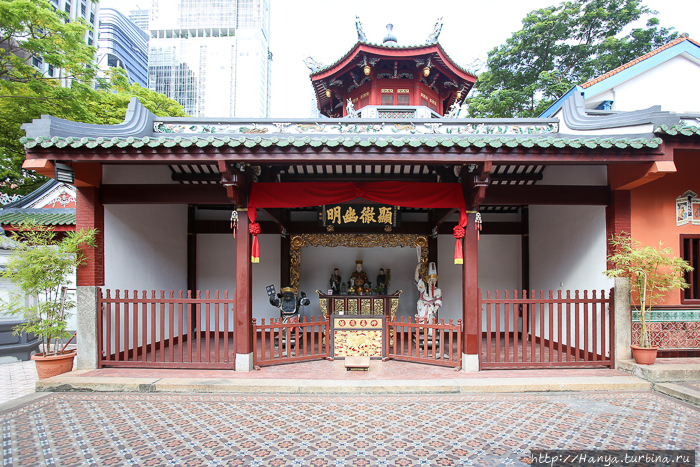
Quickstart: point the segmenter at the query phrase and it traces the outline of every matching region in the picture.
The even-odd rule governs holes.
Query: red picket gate
[[[458,320],[456,325],[450,320],[446,324],[443,319],[438,323],[435,319],[428,323],[423,320],[414,323],[410,316],[406,322],[402,316],[400,321],[392,320],[387,322],[386,343],[387,355],[385,359],[391,359],[453,367],[461,367],[461,320]]]
[[[568,290],[564,298],[559,290],[555,298],[550,290],[547,297],[542,290],[538,299],[534,290],[529,299],[525,290],[520,298],[516,290],[511,298],[507,290],[503,299],[498,290],[494,299],[489,290],[484,300],[479,290],[479,327],[484,335],[480,344],[480,369],[546,368],[563,367],[612,367],[614,360],[613,350],[614,336],[614,298],[612,289],[607,298],[602,290],[599,297],[594,290],[591,296],[585,290],[582,297],[577,290],[573,298]]]
[[[234,369],[235,358],[233,340],[233,314],[234,299],[225,292],[223,299],[216,290],[212,299],[208,290],[203,298],[198,290],[193,298],[190,290],[185,295],[179,290],[176,297],[174,291],[169,291],[168,297],[162,289],[158,297],[153,290],[149,298],[144,290],[140,298],[135,290],[130,297],[128,291],[121,292],[116,289],[114,297],[108,289],[105,295],[101,288],[98,292],[98,367],[166,368]]]
[[[300,321],[283,323],[281,318],[272,318],[268,324],[262,319],[261,324],[257,324],[257,320],[253,318],[253,330],[256,337],[256,343],[254,355],[254,365],[259,366],[264,366],[330,358],[329,319],[320,316],[316,319],[312,316],[310,320],[305,317]]]

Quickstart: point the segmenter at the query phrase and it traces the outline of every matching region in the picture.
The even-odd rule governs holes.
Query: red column
[[[253,350],[252,329],[252,296],[251,292],[252,280],[251,248],[252,238],[249,232],[249,221],[246,210],[239,211],[238,230],[236,241],[236,288],[234,318],[235,346],[236,354],[251,354]]]
[[[606,232],[607,252],[608,257],[612,253],[612,249],[609,243],[611,236],[618,235],[623,232],[631,235],[631,192],[628,190],[616,190],[611,192],[610,204],[606,208]],[[611,268],[611,264],[608,264],[607,268]]]
[[[463,253],[464,257],[462,272],[463,284],[462,288],[463,296],[463,353],[470,355],[478,355],[480,332],[478,328],[478,314],[480,311],[478,308],[478,247],[477,232],[474,227],[475,225],[475,213],[469,213],[467,225],[465,232]]]
[[[76,286],[100,286],[104,285],[104,208],[99,199],[99,188],[95,187],[76,187],[77,194],[76,201],[76,230],[94,228],[98,230],[96,239],[97,247],[93,249],[85,249],[86,261],[76,270]]]

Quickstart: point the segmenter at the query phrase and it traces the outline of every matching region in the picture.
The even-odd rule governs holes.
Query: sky
[[[478,59],[485,60],[488,52],[504,42],[522,26],[522,20],[528,12],[543,7],[560,4],[560,0],[358,0],[349,2],[334,0],[271,0],[270,50],[273,54],[271,117],[308,117],[310,112],[311,88],[308,69],[301,60],[309,56],[325,64],[333,63],[349,51],[356,42],[355,16],[360,16],[365,34],[370,42],[380,43],[386,34],[386,24],[391,23],[399,45],[413,45],[425,42],[438,18],[442,16],[444,24],[439,41],[448,55],[458,64],[468,68]],[[685,33],[700,41],[700,0],[645,0],[644,4],[656,11],[662,26],[675,27],[678,32]],[[101,8],[115,8],[126,14],[137,6],[148,8],[150,0],[100,0]]]

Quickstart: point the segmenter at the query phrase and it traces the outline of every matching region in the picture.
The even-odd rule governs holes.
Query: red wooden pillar
[[[96,248],[92,249],[85,249],[85,262],[76,270],[76,286],[104,286],[104,208],[99,199],[99,188],[90,186],[88,187],[76,187],[76,230],[96,228],[98,231],[96,238]]]
[[[252,317],[252,274],[251,251],[252,237],[249,232],[249,221],[246,209],[239,209],[238,230],[239,234],[236,239],[236,285],[234,317],[234,338],[236,357],[236,371],[249,371],[253,369],[253,340]]]
[[[477,232],[475,228],[475,212],[467,214],[468,220],[465,232],[463,252],[464,260],[462,271],[463,283],[462,287],[463,297],[463,335],[462,339],[463,345],[463,366],[466,371],[478,371],[479,343],[482,334],[478,328],[478,294],[478,245]]]

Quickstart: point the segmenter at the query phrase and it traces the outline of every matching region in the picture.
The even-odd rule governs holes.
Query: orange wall
[[[678,172],[666,175],[660,179],[638,187],[631,191],[631,215],[632,237],[644,244],[655,246],[662,240],[664,247],[671,247],[676,255],[680,256],[680,234],[700,234],[700,225],[690,225],[676,226],[675,209],[675,199],[688,190],[700,194],[700,153],[693,155],[676,155],[674,159]],[[675,291],[668,294],[666,300],[662,305],[680,305],[680,291]]]

